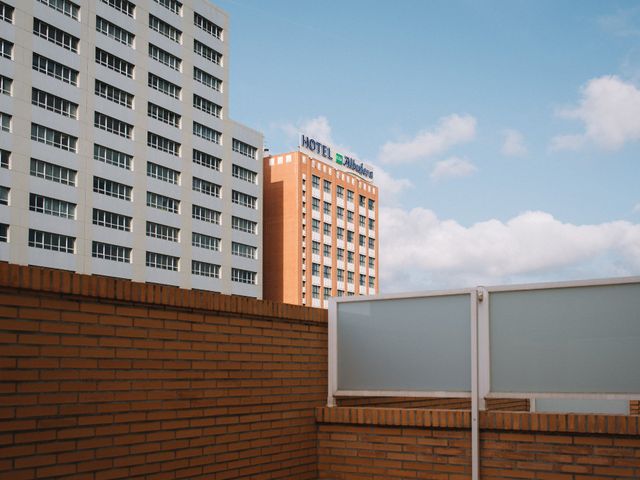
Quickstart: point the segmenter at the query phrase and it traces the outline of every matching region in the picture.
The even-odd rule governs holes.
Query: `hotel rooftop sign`
[[[301,133],[300,147],[308,150],[330,161],[354,171],[356,173],[364,179],[373,180],[373,171],[361,162],[354,158],[336,152],[334,157],[332,154],[331,148]]]

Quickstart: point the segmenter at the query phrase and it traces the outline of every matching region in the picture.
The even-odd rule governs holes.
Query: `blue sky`
[[[640,1],[404,1],[385,3],[363,1],[217,0],[217,4],[230,14],[231,117],[264,132],[266,145],[274,152],[296,149],[296,132],[302,129],[355,154],[359,158],[374,165],[381,188],[381,286],[383,291],[456,287],[479,283],[507,283],[640,274]]]

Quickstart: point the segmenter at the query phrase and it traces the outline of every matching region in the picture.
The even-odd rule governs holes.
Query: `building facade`
[[[271,300],[300,305],[326,308],[328,297],[378,293],[378,187],[372,182],[372,173],[353,160],[336,152],[332,153],[331,148],[302,136],[301,146],[298,151],[264,157],[264,200],[265,205],[264,260],[264,297]]]
[[[0,0],[1,147],[0,190],[0,261],[60,268],[80,273],[111,276],[254,297],[262,297],[262,134],[229,119],[228,15],[206,0],[192,0],[184,3],[174,0]]]

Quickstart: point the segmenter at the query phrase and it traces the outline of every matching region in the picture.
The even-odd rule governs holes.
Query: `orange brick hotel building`
[[[378,293],[378,189],[373,182],[373,171],[354,159],[336,152],[332,148],[302,134],[298,151],[264,157],[264,216],[263,295],[265,299],[293,304],[327,308],[328,297]]]

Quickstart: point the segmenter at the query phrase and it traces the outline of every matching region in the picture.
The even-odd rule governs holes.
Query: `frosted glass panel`
[[[640,393],[640,291],[640,284],[615,285],[490,293],[491,390],[497,392],[617,393]]]
[[[338,390],[470,391],[470,295],[453,295],[449,296],[337,303],[337,330]]]
[[[565,413],[587,413],[610,414],[629,414],[629,400],[605,400],[583,399],[553,399],[536,399],[536,412]]]

